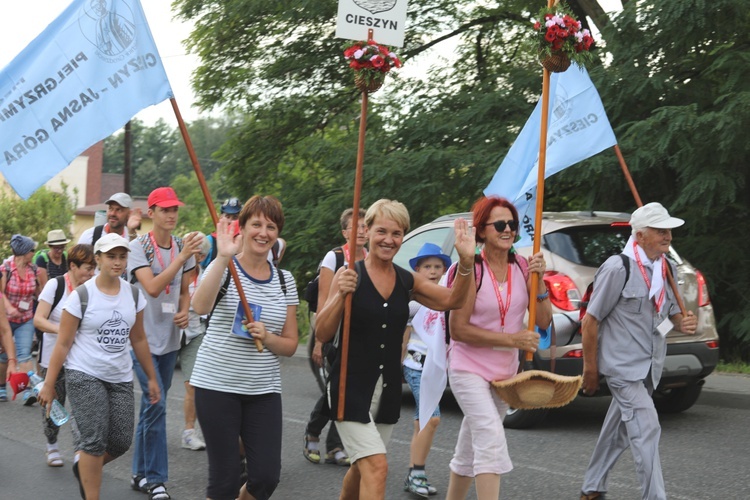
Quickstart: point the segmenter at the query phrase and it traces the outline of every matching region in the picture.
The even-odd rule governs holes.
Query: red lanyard
[[[639,254],[636,242],[633,242],[634,253],[637,264],[645,282],[650,292],[651,282],[647,275]],[[664,301],[665,295],[665,290],[663,285],[657,301],[655,298],[655,307],[658,314]],[[662,255],[662,276],[663,282],[666,282],[666,267],[668,264]]]
[[[162,272],[166,270],[166,267],[163,260],[161,253],[160,248],[157,244],[153,235],[153,231],[149,231],[149,237],[154,249],[154,253],[162,269]],[[175,257],[175,246],[171,240],[171,235],[170,238],[170,263],[174,261]],[[170,293],[170,284],[166,285],[165,291],[167,295]]]
[[[489,274],[493,283],[493,288],[497,298],[501,321],[501,328],[504,328],[506,315],[510,307],[511,300],[512,276],[512,266],[507,263],[507,282],[506,301],[504,304],[499,287],[500,285],[497,280],[486,257],[484,250],[482,250],[482,259],[486,262]]]
[[[347,266],[348,265],[349,259],[349,246],[347,242],[342,248],[342,250],[344,254],[344,262]],[[367,253],[366,249],[363,249],[363,254],[365,258],[367,254]]]
[[[73,292],[73,288],[68,273],[65,273],[64,278],[67,290],[69,294]]]

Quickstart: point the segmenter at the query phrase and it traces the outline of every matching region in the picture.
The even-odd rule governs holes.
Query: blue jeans
[[[34,335],[33,319],[23,323],[10,322],[10,325],[12,332],[16,350],[16,356],[18,364],[29,361],[31,358],[31,351]],[[7,353],[2,353],[0,356],[0,362],[7,363],[8,361]]]
[[[420,392],[422,371],[413,369],[403,365],[403,372],[404,378],[411,390],[415,400],[415,411],[414,420],[419,421],[419,408]],[[432,417],[440,417],[440,410],[438,405],[431,416]]]
[[[166,483],[168,479],[168,467],[166,423],[167,392],[171,386],[178,350],[161,355],[151,355],[161,393],[161,400],[155,404],[150,404],[148,396],[148,379],[143,369],[131,350],[134,369],[142,390],[141,404],[134,442],[134,452],[132,468],[133,474],[146,477],[148,483]]]

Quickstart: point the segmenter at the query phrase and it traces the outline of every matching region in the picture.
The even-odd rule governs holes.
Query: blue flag
[[[62,14],[56,19],[13,60],[0,74],[0,170],[9,183],[22,198],[28,198],[33,192],[66,167],[85,149],[115,132],[141,110],[173,96],[172,91],[141,6],[139,0],[110,0],[95,2],[88,0],[74,0]]]
[[[576,65],[572,65],[565,73],[552,73],[550,84],[547,153],[545,165],[545,178],[550,176],[609,147],[613,147],[617,142],[598,93],[585,70]],[[484,192],[486,196],[494,195],[503,197],[513,202],[518,210],[521,221],[519,246],[530,246],[533,241],[541,120],[541,99]]]

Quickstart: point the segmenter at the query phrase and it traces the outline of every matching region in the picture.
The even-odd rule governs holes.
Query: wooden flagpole
[[[643,203],[640,197],[619,146],[617,143],[614,147],[615,152],[624,175],[638,207],[642,207]],[[674,294],[682,315],[686,317],[687,311],[684,302],[679,292],[674,278],[672,274],[671,266],[667,266],[667,276],[669,284]]]
[[[180,112],[175,98],[173,96],[170,101],[177,120],[184,141],[197,178],[209,210],[212,220],[215,226],[218,224],[218,216],[216,211],[196,154],[185,124]],[[228,266],[229,271],[236,286],[244,312],[249,321],[253,322],[253,316],[239,278],[233,259],[230,259]],[[255,346],[259,352],[263,352],[263,343],[258,339],[254,339]]]
[[[368,98],[368,92],[365,87],[362,91],[360,120],[355,177],[353,205],[353,211],[351,220],[352,228],[349,239],[349,246],[348,269],[354,269],[359,221],[359,215],[363,169],[365,138],[367,118]],[[348,367],[348,356],[349,338],[351,318],[352,294],[346,296],[341,339],[341,350],[342,354],[340,368],[339,389],[336,420],[341,422],[344,417],[346,382]],[[368,41],[373,40],[373,29],[368,29]]]

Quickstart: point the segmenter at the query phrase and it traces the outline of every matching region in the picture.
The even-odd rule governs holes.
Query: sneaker
[[[182,442],[181,447],[187,449],[193,450],[194,451],[203,450],[206,448],[206,444],[200,438],[196,433],[195,429],[188,429],[183,431],[182,438]]]
[[[23,405],[26,406],[32,406],[35,402],[36,404],[37,399],[36,397],[30,389],[26,389],[23,394]]]
[[[343,466],[350,466],[350,459],[344,450],[340,448],[335,448],[327,453],[325,461],[326,464],[333,464]]]
[[[308,435],[304,435],[304,441],[303,456],[309,461],[315,464],[319,464],[321,460],[320,450],[318,448],[319,439]]]
[[[414,494],[422,498],[427,498],[429,495],[429,487],[426,476],[422,474],[410,472],[406,477],[404,483],[404,490]]]
[[[3,388],[0,388],[0,402],[7,402],[8,400],[7,394],[7,390],[4,386]]]
[[[171,500],[171,497],[168,493],[164,484],[162,483],[154,483],[148,485],[149,500]]]

